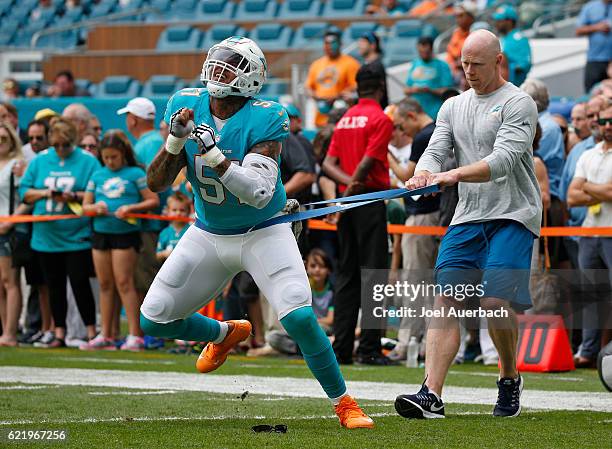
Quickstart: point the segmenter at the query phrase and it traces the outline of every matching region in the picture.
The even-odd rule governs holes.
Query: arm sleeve
[[[393,130],[393,125],[390,119],[386,115],[378,119],[373,124],[373,129],[368,139],[368,143],[366,148],[365,155],[386,163],[387,160],[388,146],[392,136]]]
[[[441,69],[440,87],[453,87],[454,84],[451,71],[449,66],[445,61],[441,61],[440,67]]]
[[[317,75],[315,71],[316,70],[318,65],[316,60],[314,61],[309,68],[307,79],[305,84],[306,84],[307,89],[308,88],[314,92],[316,91],[316,75]]]
[[[585,155],[589,152],[586,152],[582,154],[578,160],[576,165],[576,169],[574,173],[573,179],[580,178],[587,179],[586,168],[585,166],[586,162]]]
[[[331,141],[327,152],[327,155],[334,157],[339,157],[340,153],[340,149],[338,145],[339,134],[335,131],[332,135]]]
[[[590,25],[590,22],[588,18],[588,14],[586,5],[584,6],[583,6],[578,17],[576,25],[578,27],[587,26],[585,25]]]
[[[503,112],[502,123],[497,133],[495,142],[492,153],[483,159],[489,166],[491,173],[491,181],[500,178],[509,174],[524,152],[530,152],[532,145],[538,119],[536,107],[534,101],[530,98],[525,96],[520,98],[515,102],[507,104]]]
[[[417,164],[424,153],[428,145],[429,141],[426,136],[422,135],[417,135],[419,136],[415,136],[411,149],[409,160]]]
[[[157,244],[156,252],[158,253],[164,250],[166,245],[165,240],[165,236],[163,231],[162,231],[159,236],[159,238]]]
[[[95,183],[92,177],[88,182],[85,191],[88,192],[95,192]]]
[[[164,116],[164,120],[169,126],[170,122],[170,118],[171,116],[175,111],[174,107],[174,102],[176,94],[175,94],[168,100]]]
[[[425,151],[418,161],[415,172],[424,170],[433,173],[437,173],[441,171],[442,165],[452,151],[453,147],[453,141],[451,119],[452,106],[454,99],[452,98],[444,102],[438,114],[436,122],[436,126]]]
[[[138,169],[138,171],[136,175],[135,183],[139,191],[147,188],[146,174],[142,169]]]
[[[268,102],[255,103],[252,107],[258,112],[257,116],[259,120],[259,125],[255,124],[252,127],[251,137],[248,146],[250,148],[259,143],[266,141],[282,141],[286,139],[289,133],[289,119],[287,113],[283,107],[276,103]],[[265,106],[270,103],[270,106]]]

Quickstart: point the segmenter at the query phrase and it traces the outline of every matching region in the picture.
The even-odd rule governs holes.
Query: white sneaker
[[[132,335],[128,335],[125,341],[121,346],[120,349],[126,351],[139,352],[145,350],[144,338]]]

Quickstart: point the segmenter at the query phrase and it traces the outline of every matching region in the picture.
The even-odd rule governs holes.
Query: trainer
[[[520,396],[524,382],[516,367],[518,328],[516,315],[511,306],[523,309],[531,305],[529,294],[529,272],[534,237],[539,236],[542,209],[539,188],[534,169],[532,146],[538,119],[536,105],[530,97],[501,76],[502,55],[498,38],[489,31],[479,30],[468,36],[462,51],[462,65],[471,89],[446,101],[441,108],[430,143],[416,166],[415,175],[406,184],[408,190],[434,184],[444,187],[458,184],[459,200],[451,224],[441,243],[435,269],[436,283],[444,287],[476,282],[483,291],[479,305],[486,312],[504,311],[501,318],[488,318],[488,329],[500,357],[499,396],[493,412],[494,416],[517,416],[520,412]],[[407,418],[444,418],[444,405],[441,397],[444,380],[458,350],[460,341],[459,322],[448,314],[448,308],[466,307],[460,301],[448,296],[438,296],[434,306],[442,317],[432,319],[428,329],[426,349],[426,378],[418,394],[397,396],[395,407],[399,414]],[[456,156],[458,168],[441,173],[442,164],[453,150]]]

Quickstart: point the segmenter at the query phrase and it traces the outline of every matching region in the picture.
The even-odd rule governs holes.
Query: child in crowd
[[[333,287],[330,281],[330,275],[332,271],[331,261],[325,252],[318,248],[314,248],[309,253],[306,259],[306,269],[310,282],[312,293],[312,306],[318,322],[327,335],[331,337],[334,316],[333,293]],[[291,339],[285,331],[275,330],[266,333],[266,340],[270,346],[279,352],[292,355],[298,354],[299,349],[295,341]]]
[[[131,213],[143,212],[153,209],[159,205],[159,197],[146,187],[146,176],[144,170],[138,166],[130,142],[124,133],[118,130],[111,130],[105,134],[100,145],[99,158],[104,166],[93,173],[86,190],[83,202],[83,211],[88,214],[94,214],[92,242],[94,265],[100,288],[101,333],[80,348],[86,350],[106,349],[111,351],[114,347],[113,315],[120,312],[115,310],[113,298],[116,287],[127,315],[129,334],[121,350],[139,351],[144,349],[143,335],[139,325],[140,303],[134,284],[134,271],[141,242],[139,221],[125,217]]]
[[[182,236],[187,231],[189,224],[184,221],[175,220],[168,226],[161,231],[158,241],[156,255],[158,261],[163,262],[168,258]],[[183,193],[177,190],[167,199],[166,215],[186,218],[190,216],[192,201]]]

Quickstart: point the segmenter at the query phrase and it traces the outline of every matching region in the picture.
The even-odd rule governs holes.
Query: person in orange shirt
[[[453,8],[449,7],[442,11],[442,8],[446,2],[441,0],[423,0],[409,11],[409,15],[413,17],[418,17],[432,14],[433,13],[442,13],[442,12],[451,14]]]
[[[455,6],[454,13],[457,26],[454,31],[447,47],[447,51],[446,60],[455,78],[457,72],[462,71],[461,60],[461,52],[464,43],[470,32],[470,28],[475,21],[478,9],[476,4],[472,1],[463,1]]]
[[[311,64],[305,86],[307,95],[311,96],[317,103],[317,113],[315,119],[316,127],[323,127],[327,122],[327,114],[332,108],[334,102],[338,99],[343,99],[348,102],[355,98],[356,84],[356,74],[360,66],[359,62],[353,57],[341,53],[341,39],[339,30],[332,29],[327,31],[324,36],[324,56],[316,60]]]

